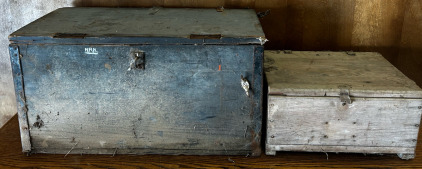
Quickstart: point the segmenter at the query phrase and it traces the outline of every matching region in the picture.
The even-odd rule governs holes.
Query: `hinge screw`
[[[272,135],[271,138],[274,138],[276,136]]]
[[[422,106],[418,106],[418,109],[422,109]]]

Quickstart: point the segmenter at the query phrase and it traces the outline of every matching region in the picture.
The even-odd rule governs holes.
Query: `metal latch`
[[[349,93],[350,93],[348,88],[344,88],[340,87],[340,101],[341,101],[343,106],[347,105],[345,104],[350,104],[352,103]]]
[[[132,57],[130,61],[130,65],[128,69],[128,71],[132,70],[133,69],[143,69],[141,70],[145,69],[145,53],[142,51],[138,51],[136,52],[132,52]]]
[[[242,74],[241,77],[241,85],[245,92],[248,97],[249,95],[249,91],[250,85],[248,81],[245,77],[244,78]]]

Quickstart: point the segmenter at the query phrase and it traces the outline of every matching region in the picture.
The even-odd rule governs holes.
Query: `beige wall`
[[[11,74],[10,61],[8,53],[8,45],[9,43],[7,38],[9,34],[23,26],[42,16],[55,9],[66,6],[72,6],[72,0],[2,0],[0,3],[0,13],[1,11],[0,20],[0,126],[3,126],[16,112],[16,104],[13,83]]]

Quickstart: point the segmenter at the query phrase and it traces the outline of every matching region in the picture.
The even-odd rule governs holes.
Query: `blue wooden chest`
[[[10,54],[18,106],[18,111],[23,152],[40,153],[85,154],[180,154],[207,155],[259,155],[261,151],[260,144],[261,135],[262,73],[263,44],[266,40],[258,20],[253,10],[227,9],[221,12],[214,9],[125,8],[61,8],[29,24],[10,35]]]

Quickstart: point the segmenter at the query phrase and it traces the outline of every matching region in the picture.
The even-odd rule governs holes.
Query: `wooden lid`
[[[416,85],[416,83],[408,78],[378,53],[368,52],[322,52],[300,51],[287,52],[281,51],[270,51],[266,50],[264,53],[264,67],[269,89],[269,95],[306,96],[339,96],[341,90],[348,90],[350,96],[357,97],[393,97],[416,98],[422,98],[422,89]]]
[[[37,38],[38,37],[78,38],[93,37],[107,38],[112,37],[136,37],[155,38],[153,37],[168,38],[199,39],[210,39],[233,38],[232,43],[260,44],[265,37],[256,14],[254,10],[248,9],[224,9],[221,13],[214,9],[173,8],[99,8],[75,7],[73,8],[61,8],[54,11],[31,23],[11,34],[8,38],[12,41],[31,41],[46,40]],[[195,40],[186,42],[192,42],[197,43]],[[153,41],[147,43],[155,43]]]

